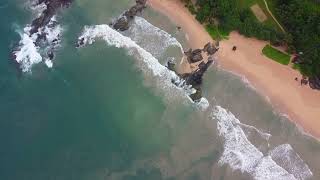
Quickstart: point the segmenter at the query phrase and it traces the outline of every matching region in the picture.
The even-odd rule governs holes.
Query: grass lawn
[[[266,8],[265,4],[263,0],[238,0],[237,2],[239,7],[244,9],[245,8],[249,8],[255,4],[258,4],[260,7],[264,12],[268,18],[265,22],[262,22],[266,25],[279,31],[281,31],[281,30],[277,24],[273,19],[269,13],[268,12]],[[268,4],[271,11],[274,12],[274,2],[272,1],[268,1]]]
[[[210,35],[213,39],[218,40],[229,39],[229,33],[231,32],[226,32],[221,30],[217,27],[213,25],[207,25],[206,28],[206,30]]]
[[[278,50],[269,45],[266,45],[263,49],[262,51],[265,56],[279,63],[284,65],[288,65],[290,61],[290,55],[289,55]]]

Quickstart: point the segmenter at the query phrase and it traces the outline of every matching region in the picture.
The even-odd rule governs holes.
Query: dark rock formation
[[[204,74],[212,63],[213,63],[213,60],[211,60],[206,63],[205,62],[201,62],[198,67],[200,67],[197,70],[191,73],[183,74],[182,76],[186,81],[187,84],[191,85],[195,88],[201,85],[202,83],[202,78]]]
[[[53,19],[59,9],[69,7],[73,0],[32,0],[31,2],[32,6],[36,7],[42,5],[40,4],[45,4],[46,8],[36,19],[32,20],[31,24],[29,24],[25,27],[30,27],[30,30],[24,33],[31,37],[35,35],[36,39],[32,40],[34,45],[38,48],[43,48],[39,52],[44,59],[54,60],[54,53],[60,41],[60,34],[55,34],[53,39],[48,39],[48,36],[53,35],[49,33],[60,25],[56,20]],[[11,59],[15,61],[18,65],[16,53],[20,51],[23,44],[21,41],[11,50]],[[30,56],[27,55],[23,63],[33,61]],[[24,71],[21,67],[19,68]]]
[[[170,70],[176,72],[175,65],[176,65],[174,61],[174,59],[170,59],[167,63],[166,67]]]
[[[73,0],[38,0],[36,4],[37,5],[44,3],[45,3],[47,7],[41,15],[37,18],[33,20],[31,26],[30,35],[34,34],[34,33],[38,32],[39,28],[41,28],[47,25],[50,21],[52,17],[56,14],[57,10],[61,8],[62,7],[69,7]]]
[[[214,45],[211,43],[209,42],[204,46],[203,51],[205,52],[209,55],[211,55],[215,54],[218,50],[218,48]]]
[[[191,73],[188,73],[180,75],[186,82],[187,85],[192,85],[193,88],[196,89],[196,93],[191,95],[190,97],[195,101],[201,99],[202,95],[201,88],[203,77],[204,74],[213,62],[214,62],[212,56],[208,61],[207,63],[203,62],[200,63],[197,70]]]
[[[310,77],[309,80],[309,86],[313,89],[315,89],[320,90],[320,76],[316,76],[314,77]]]
[[[117,30],[124,31],[128,29],[129,29],[129,21],[127,17],[125,16],[123,16],[119,18],[115,23],[114,25],[113,23],[113,28]]]
[[[81,39],[80,38],[76,44],[77,49],[78,48],[83,46],[84,44],[84,40],[86,39],[82,38]]]
[[[51,61],[52,60],[54,59],[54,55],[53,51],[49,51],[47,54],[47,55]]]
[[[114,29],[122,31],[129,29],[130,25],[130,23],[139,12],[140,14],[145,7],[146,9],[146,4],[147,0],[136,0],[136,4],[130,8],[130,9],[124,12],[115,22],[111,23],[111,25]]]
[[[191,63],[199,62],[199,61],[203,60],[202,51],[201,49],[194,49],[196,50],[189,49],[188,51],[184,52],[187,57],[188,62]]]

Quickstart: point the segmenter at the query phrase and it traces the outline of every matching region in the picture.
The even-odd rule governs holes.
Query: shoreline
[[[216,54],[217,59],[221,69],[237,74],[246,78],[259,94],[270,99],[270,103],[277,112],[287,115],[289,119],[297,125],[300,130],[300,126],[304,131],[303,133],[309,134],[319,140],[320,138],[320,91],[313,90],[308,86],[301,86],[299,81],[295,81],[295,77],[301,78],[300,73],[289,66],[285,66],[267,58],[262,55],[262,49],[268,42],[259,40],[252,38],[247,38],[236,32],[231,32],[228,40],[220,41],[220,49]],[[183,4],[180,0],[148,0],[148,5],[158,12],[165,15],[175,24],[180,27],[185,34],[187,41],[191,48],[202,48],[206,43],[214,41],[206,31],[202,24],[199,23]],[[191,70],[185,64],[180,66],[186,71]],[[234,53],[231,49],[234,45],[238,47]]]

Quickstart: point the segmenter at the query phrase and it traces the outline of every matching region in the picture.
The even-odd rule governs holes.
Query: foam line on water
[[[276,147],[271,151],[269,153],[272,159],[280,165],[289,172],[294,175],[297,179],[301,180],[308,179],[313,176],[313,174],[307,165],[294,150],[290,144],[283,144]]]
[[[247,138],[244,132],[241,127],[241,122],[230,112],[220,106],[216,106],[212,113],[212,118],[217,121],[217,125],[218,133],[224,140],[224,151],[219,161],[220,164],[229,164],[232,169],[239,170],[251,174],[255,179],[262,180],[275,179],[288,180],[292,180],[296,179],[293,175],[280,166],[268,156],[264,156],[262,152],[257,149]]]
[[[154,57],[158,58],[163,55],[164,55],[165,52],[169,47],[174,46],[179,47],[182,53],[183,53],[183,48],[179,41],[177,39],[167,32],[153,25],[145,19],[137,16],[134,20],[128,31],[127,30],[124,34],[129,37],[141,47],[152,54]]]
[[[268,133],[263,132],[257,128],[256,127],[245,124],[240,123],[239,125],[246,128],[251,129],[255,131],[264,139],[268,141],[272,135]]]
[[[132,55],[137,52],[139,54],[139,58],[144,65],[141,69],[147,72],[151,71],[154,76],[160,77],[162,82],[160,87],[167,88],[173,88],[180,91],[174,91],[182,93],[184,97],[185,96],[191,101],[192,101],[189,95],[195,93],[195,89],[193,89],[190,85],[186,85],[184,80],[177,76],[175,73],[159,63],[159,61],[150,53],[138,45],[138,44],[128,37],[127,37],[116,31],[107,25],[101,24],[103,25],[85,26],[83,31],[78,40],[83,42],[83,45],[90,44],[94,43],[96,39],[102,39],[107,42],[107,44],[114,47],[127,49],[130,55]],[[203,110],[208,107],[208,102],[205,98],[201,98],[199,102],[195,103]],[[170,93],[170,90],[165,91]]]

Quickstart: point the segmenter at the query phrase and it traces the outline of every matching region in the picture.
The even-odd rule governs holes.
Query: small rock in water
[[[124,31],[129,29],[130,25],[130,23],[139,12],[140,14],[145,7],[146,9],[146,1],[148,0],[136,0],[136,4],[133,6],[128,10],[123,13],[115,22],[111,23],[111,26],[115,29],[120,31]]]
[[[167,68],[170,70],[175,72],[176,70],[175,69],[175,65],[176,65],[174,61],[174,59],[170,59],[167,63]]]

